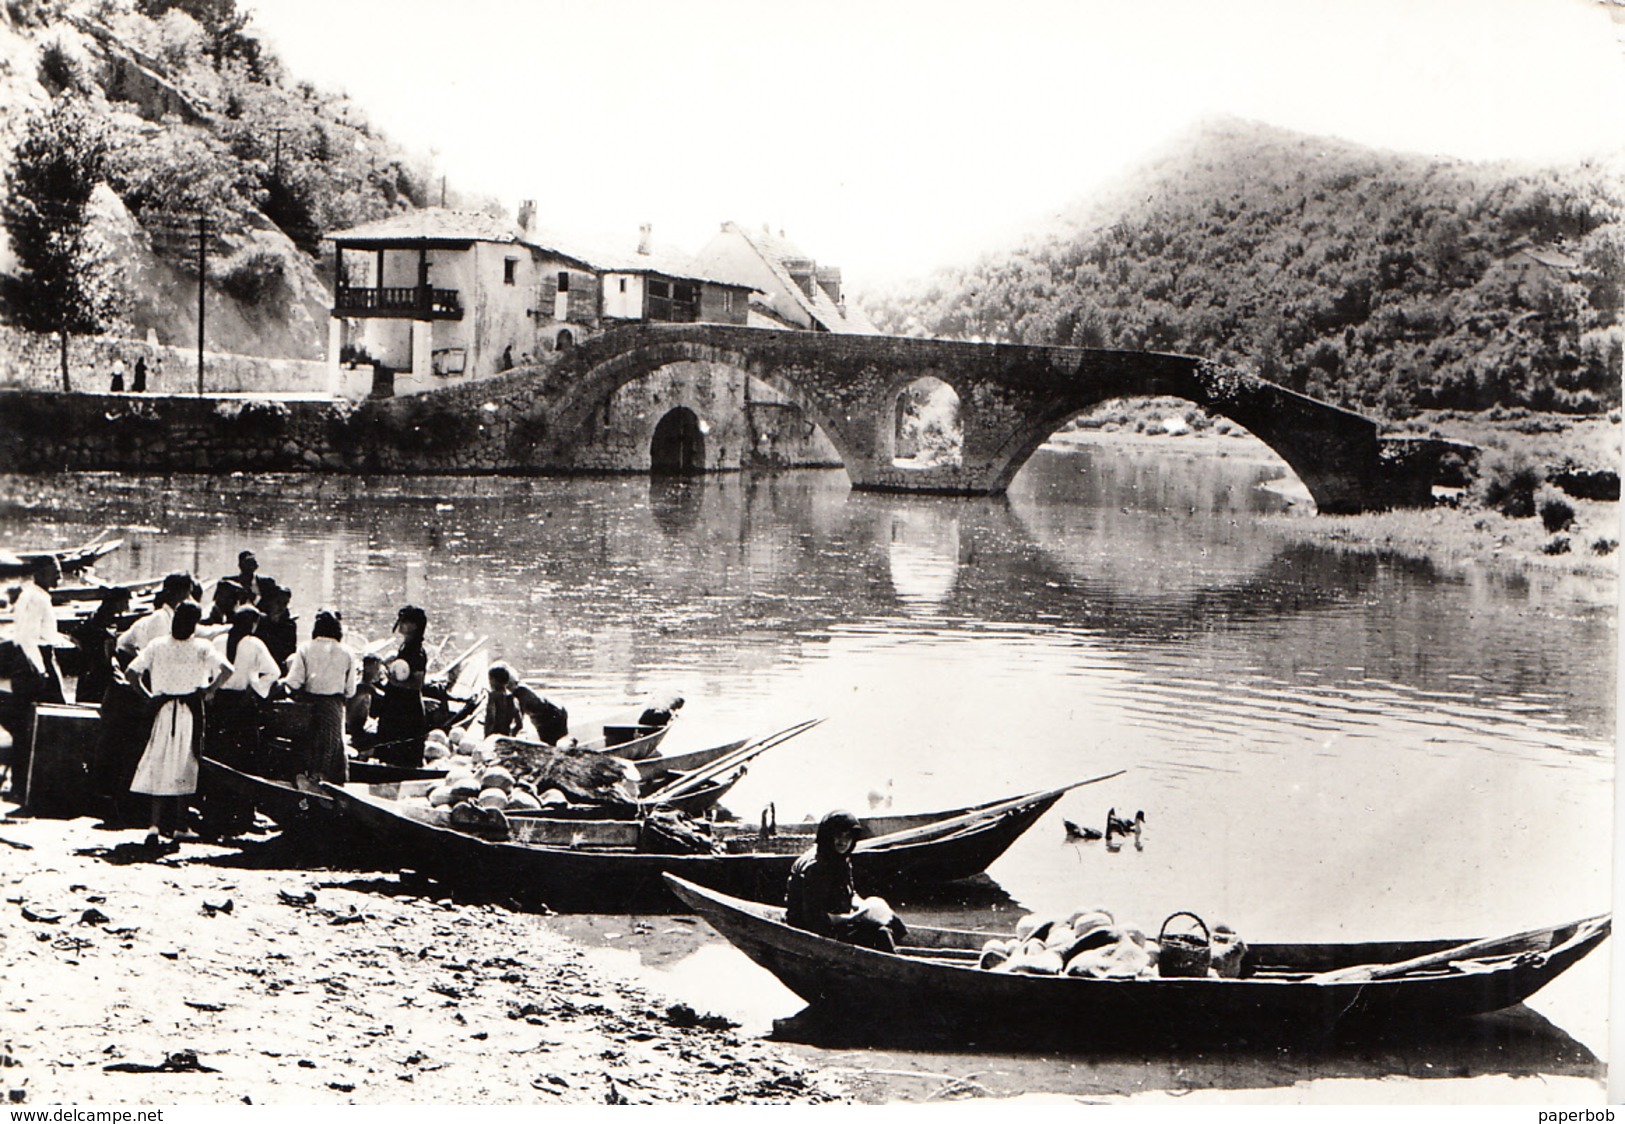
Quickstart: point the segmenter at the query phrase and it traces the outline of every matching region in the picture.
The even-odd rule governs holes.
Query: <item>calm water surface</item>
[[[265,571],[292,585],[302,619],[326,603],[341,607],[353,635],[381,636],[402,600],[429,607],[432,636],[481,637],[580,717],[671,687],[689,700],[672,752],[827,715],[825,725],[757,762],[728,803],[751,818],[772,801],[781,820],[815,816],[835,806],[913,811],[954,806],[1124,768],[1124,777],[1072,793],[991,869],[992,880],[958,907],[930,907],[987,926],[1028,910],[1102,905],[1150,930],[1181,908],[1263,940],[1470,936],[1584,916],[1609,908],[1617,618],[1610,591],[1588,599],[1546,579],[1440,575],[1425,564],[1352,555],[1294,542],[1276,517],[1288,503],[1259,485],[1281,474],[1262,460],[1087,446],[1039,453],[1003,499],[953,500],[853,494],[839,471],[666,483],[645,478],[383,481],[80,477],[0,481],[0,546],[80,539],[104,525],[121,525],[130,543],[102,567],[108,578],[147,577],[182,566],[212,577],[234,570],[237,550],[254,547]],[[657,956],[661,986],[758,1025],[801,1004],[723,945]],[[1537,997],[1532,1006],[1590,1049],[1604,1054],[1606,949]],[[1065,843],[1060,817],[1102,827],[1108,806],[1148,817],[1141,848]]]

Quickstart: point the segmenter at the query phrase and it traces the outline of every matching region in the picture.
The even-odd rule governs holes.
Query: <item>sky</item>
[[[284,60],[290,77],[348,93],[375,124],[408,149],[430,154],[455,189],[504,200],[536,199],[542,227],[632,239],[640,222],[653,223],[656,241],[694,251],[727,219],[782,229],[819,263],[843,266],[849,290],[882,287],[1008,244],[1212,116],[1230,115],[1384,148],[1472,159],[1564,163],[1625,148],[1625,0],[1207,0],[929,0],[820,0],[800,5],[769,0],[536,0],[245,0],[258,30]]]

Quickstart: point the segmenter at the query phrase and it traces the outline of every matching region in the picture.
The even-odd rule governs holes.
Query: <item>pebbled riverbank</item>
[[[100,830],[86,819],[0,821],[0,981],[0,1051],[13,1062],[0,1068],[0,1085],[23,1104],[306,1103],[817,1103],[842,1097],[835,1077],[813,1071],[773,1045],[743,1036],[727,1023],[670,1003],[630,980],[591,963],[580,946],[552,930],[546,917],[407,894],[394,875],[250,868],[236,849],[193,843],[155,861],[140,844],[143,832]]]

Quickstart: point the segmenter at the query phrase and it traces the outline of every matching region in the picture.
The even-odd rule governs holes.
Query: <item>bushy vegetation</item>
[[[1021,248],[938,274],[908,291],[869,302],[877,323],[887,331],[968,339],[1183,352],[1246,367],[1295,389],[1359,409],[1400,417],[1420,408],[1486,409],[1494,405],[1574,412],[1603,411],[1620,403],[1620,308],[1625,269],[1621,188],[1601,169],[1539,172],[1392,155],[1248,124],[1222,123],[1143,171],[1106,201],[1068,217],[1060,229]],[[1519,268],[1518,250],[1556,248],[1578,263],[1574,268]]]
[[[1546,532],[1554,534],[1568,529],[1573,525],[1576,515],[1574,505],[1557,491],[1549,486],[1543,486],[1536,495],[1536,507]]]
[[[344,96],[285,79],[280,61],[255,35],[249,12],[234,0],[102,0],[88,16],[185,97],[200,118],[186,122],[170,116],[159,123],[110,116],[108,180],[142,225],[162,233],[186,217],[204,213],[223,231],[240,230],[252,210],[261,211],[313,255],[328,232],[427,202],[431,173],[425,161],[414,160],[380,135]],[[45,39],[41,51],[41,75],[48,90],[58,95],[93,91],[93,71],[58,39]],[[60,7],[9,0],[16,26],[39,27],[47,37],[61,18]]]
[[[274,250],[250,247],[240,251],[227,261],[220,271],[217,283],[224,292],[243,303],[255,306],[270,304],[282,298],[289,290],[288,275],[289,267],[286,257]]]
[[[1511,518],[1528,518],[1536,513],[1535,496],[1543,481],[1541,471],[1521,455],[1492,450],[1481,456],[1475,486],[1475,498],[1481,506],[1496,510]]]
[[[78,97],[63,97],[27,120],[6,171],[4,200],[0,211],[23,274],[5,295],[13,314],[22,325],[33,330],[58,333],[61,343],[61,374],[64,390],[69,390],[68,338],[71,334],[101,331],[110,326],[126,305],[123,282],[90,228],[89,211],[93,191],[108,175],[112,151],[108,133],[99,117]]]

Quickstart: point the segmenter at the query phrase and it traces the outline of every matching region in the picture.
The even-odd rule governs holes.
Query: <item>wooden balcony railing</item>
[[[463,311],[457,290],[433,288],[428,286],[370,288],[339,286],[335,294],[334,310],[337,315],[363,317],[407,317],[421,319],[461,319]]]

